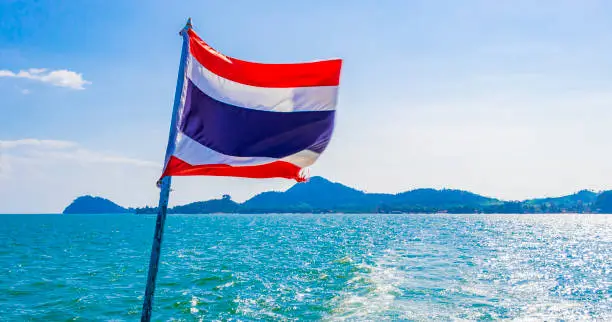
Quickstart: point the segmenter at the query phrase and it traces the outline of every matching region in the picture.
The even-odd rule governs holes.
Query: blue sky
[[[336,130],[331,145],[310,172],[368,191],[397,192],[419,187],[458,188],[506,199],[559,195],[583,189],[612,189],[612,150],[608,141],[612,134],[612,7],[606,1],[183,1],[177,6],[165,1],[0,1],[0,212],[58,212],[75,197],[85,193],[105,196],[125,206],[155,205],[158,197],[154,182],[158,176],[166,143],[181,43],[177,33],[190,15],[200,36],[224,54],[247,60],[266,62],[291,62],[339,57],[344,59]],[[192,177],[175,179],[174,205],[230,193],[238,201],[267,189],[283,190],[293,183],[283,180],[253,180],[229,178]]]

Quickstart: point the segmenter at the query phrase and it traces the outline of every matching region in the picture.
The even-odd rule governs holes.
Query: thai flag
[[[342,60],[338,59],[296,64],[265,64],[244,61],[222,55],[207,44],[190,28],[186,33],[188,50],[184,64],[184,78],[180,104],[177,111],[176,138],[165,164],[162,176],[187,176],[198,175],[267,178],[279,177],[304,181],[302,169],[313,164],[326,148],[332,136]]]

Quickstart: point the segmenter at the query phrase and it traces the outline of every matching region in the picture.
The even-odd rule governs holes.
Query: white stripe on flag
[[[312,165],[321,154],[308,150],[304,150],[292,155],[279,159],[267,157],[238,157],[226,155],[213,150],[203,145],[180,132],[177,134],[177,144],[173,155],[183,161],[193,165],[210,165],[221,164],[233,166],[251,166],[264,164],[279,161],[283,161],[291,163],[301,168]]]
[[[224,78],[213,73],[200,64],[194,57],[190,55],[185,66],[187,77],[203,92],[212,98],[221,102],[239,107],[265,111],[284,112],[326,111],[335,109],[337,98],[338,86],[299,87],[295,88],[272,88],[251,86],[235,82]]]

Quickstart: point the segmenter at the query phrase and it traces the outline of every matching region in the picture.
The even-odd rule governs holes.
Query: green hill
[[[539,212],[543,213],[550,212],[558,212],[562,211],[569,212],[576,212],[580,213],[585,212],[590,212],[593,205],[598,198],[598,194],[592,191],[586,190],[582,190],[577,193],[565,196],[548,198],[541,198],[528,200],[524,202],[524,207],[528,209],[528,212]]]
[[[367,212],[373,212],[376,208],[376,198],[361,191],[336,183],[331,182],[321,177],[313,177],[308,182],[296,184],[285,192],[265,192],[255,196],[241,205],[241,211],[246,212],[331,212],[352,212],[356,211]]]
[[[461,190],[445,189],[417,189],[396,194],[368,193],[319,177],[313,177],[308,182],[296,184],[284,192],[272,191],[261,193],[242,203],[233,202],[228,194],[219,199],[195,202],[170,208],[169,213],[191,214],[212,213],[434,213],[438,212],[459,213],[528,213],[593,212],[612,213],[612,190],[601,193],[584,190],[565,196],[550,198],[541,198],[522,201],[504,201]],[[153,207],[126,209],[108,200],[97,197],[85,196],[76,199],[63,213],[118,213],[123,212],[156,213],[157,209]]]
[[[238,211],[239,205],[233,201],[229,195],[224,195],[222,199],[215,199],[207,201],[196,202],[174,207],[170,209],[169,213],[181,213],[185,214],[204,213],[234,213]]]
[[[599,212],[603,213],[612,214],[612,190],[608,191],[606,191],[600,194],[596,199],[594,208]]]
[[[63,214],[99,214],[122,213],[126,213],[130,212],[128,209],[124,208],[105,198],[97,197],[87,195],[76,198],[69,206],[64,209]]]

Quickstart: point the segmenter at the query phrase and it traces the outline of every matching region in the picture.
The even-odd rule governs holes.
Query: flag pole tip
[[[179,32],[179,35],[184,35],[188,30],[192,29],[192,20],[190,16],[187,20],[187,21],[184,28]]]

